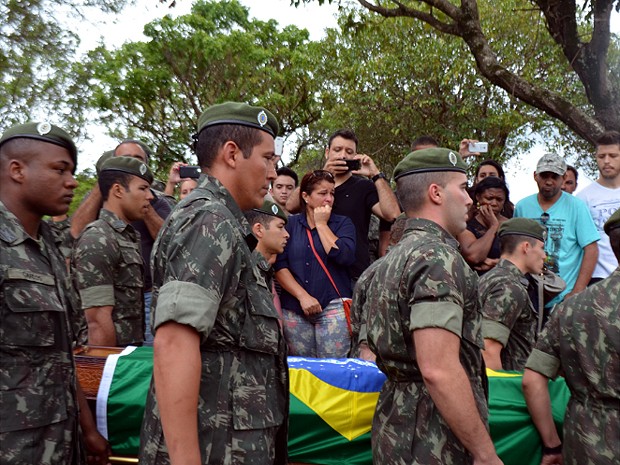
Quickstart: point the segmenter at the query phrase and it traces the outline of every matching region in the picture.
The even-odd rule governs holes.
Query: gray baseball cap
[[[567,164],[563,158],[556,154],[550,153],[546,153],[543,157],[539,159],[536,169],[536,173],[551,172],[556,174],[562,176],[566,173],[567,168]]]

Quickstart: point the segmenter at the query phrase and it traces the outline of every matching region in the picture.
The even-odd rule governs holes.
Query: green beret
[[[121,157],[111,157],[104,161],[101,166],[100,173],[107,171],[119,171],[134,175],[143,179],[149,183],[149,186],[153,181],[153,175],[150,169],[143,162],[138,159],[131,157],[119,156]]]
[[[277,204],[272,201],[268,200],[264,200],[263,205],[259,208],[252,209],[257,212],[280,218],[284,220],[285,224],[288,222],[288,219],[285,211]]]
[[[206,109],[199,118],[197,128],[197,134],[207,127],[224,124],[239,125],[256,128],[265,131],[275,138],[279,132],[279,125],[275,116],[267,109],[260,107],[251,106],[245,103],[228,102],[220,104],[216,104]]]
[[[611,231],[612,230],[620,227],[620,209],[617,209],[609,218],[605,223],[604,226],[604,230],[607,235],[609,235]]]
[[[12,139],[23,138],[32,139],[54,144],[66,148],[69,152],[75,166],[73,172],[77,166],[77,149],[71,137],[66,131],[59,127],[48,122],[30,122],[30,123],[15,125],[9,128],[5,131],[0,139],[0,145]]]
[[[498,236],[501,237],[509,235],[518,235],[531,237],[541,241],[545,242],[547,235],[547,229],[541,224],[534,220],[526,218],[512,218],[502,223],[498,230]]]
[[[101,156],[97,161],[95,166],[96,168],[96,173],[99,174],[102,166],[105,161],[113,157],[114,155],[114,150],[110,150],[105,152],[101,155]]]
[[[404,159],[399,162],[394,171],[394,178],[397,179],[404,176],[418,173],[433,172],[441,172],[452,171],[466,173],[467,167],[458,153],[452,150],[444,148],[429,148],[409,153]]]

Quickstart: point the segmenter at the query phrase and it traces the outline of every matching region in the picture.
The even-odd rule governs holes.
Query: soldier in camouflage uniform
[[[523,381],[523,389],[528,408],[541,437],[543,448],[542,464],[563,463],[567,465],[612,465],[620,463],[620,269],[618,266],[609,277],[595,284],[556,307],[527,361]],[[564,421],[564,439],[562,444],[552,419],[548,388],[548,378],[555,379],[560,373],[564,375],[571,394]],[[615,256],[620,259],[620,209],[606,221],[604,230],[608,236]]]
[[[533,220],[524,218],[514,218],[502,223],[498,231],[500,241],[501,253],[500,261],[495,267],[479,279],[479,292],[483,315],[482,332],[485,344],[483,355],[487,367],[496,370],[509,370],[522,371],[536,339],[536,313],[527,291],[528,284],[527,273],[538,274],[542,272],[546,256],[544,250],[544,242],[546,238],[546,228]]]
[[[272,160],[278,124],[273,115],[265,109],[231,102],[210,107],[199,118],[196,152],[203,171],[196,189],[179,203],[164,225],[154,247],[153,261],[154,281],[154,380],[148,395],[140,442],[140,463],[147,465],[160,464],[285,464],[287,460],[288,372],[285,345],[269,286],[260,270],[254,265],[253,250],[257,242],[241,210],[261,207],[270,182],[276,175]]]
[[[78,291],[88,326],[88,341],[89,345],[114,346],[141,345],[144,340],[145,323],[143,289],[144,283],[144,264],[140,249],[140,235],[130,223],[144,218],[153,196],[149,187],[154,175],[140,159],[128,157],[111,157],[102,164],[98,179],[98,183],[104,202],[99,219],[88,225],[76,241],[72,258],[72,274],[75,286]]]
[[[484,366],[481,353],[483,346],[477,288],[477,277],[461,256],[455,236],[465,229],[468,208],[472,202],[467,192],[466,166],[457,154],[447,149],[431,148],[411,153],[398,164],[394,173],[401,203],[408,218],[404,235],[398,245],[385,256],[377,267],[367,293],[367,335],[369,348],[376,354],[377,365],[388,377],[381,391],[373,420],[372,431],[373,461],[378,464],[501,464],[488,432]]]
[[[98,433],[84,397],[77,383],[72,348],[72,332],[70,322],[73,310],[69,296],[68,276],[64,259],[55,245],[53,235],[47,223],[42,221],[42,215],[60,215],[67,212],[77,185],[73,176],[77,160],[77,150],[69,135],[61,129],[48,123],[29,123],[8,128],[0,139],[0,428],[0,465],[44,464],[71,465],[87,462],[80,441],[80,424],[89,450],[103,461],[107,461],[108,451],[106,442]]]

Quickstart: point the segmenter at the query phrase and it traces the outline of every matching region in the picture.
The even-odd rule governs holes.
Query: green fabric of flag
[[[136,456],[138,451],[140,430],[146,397],[152,374],[152,348],[144,347],[119,357],[110,376],[111,381],[107,403],[106,427],[109,441],[115,454]],[[523,397],[521,385],[522,373],[512,372],[494,372],[489,370],[489,406],[491,435],[498,453],[505,465],[539,465],[541,456],[541,445],[539,436],[531,420]],[[291,462],[301,462],[326,465],[372,465],[370,431],[350,440],[330,426],[316,411],[316,406],[310,406],[291,393],[290,400],[289,439],[289,457]],[[549,384],[554,418],[560,431],[570,394],[563,378]],[[367,371],[356,372],[350,376],[384,376],[372,364]],[[299,376],[300,369],[291,369],[291,376]],[[308,366],[317,361],[308,358]],[[329,364],[330,360],[322,360],[321,364]],[[340,360],[332,362],[342,364],[347,362]],[[318,392],[314,398],[322,396]],[[295,365],[291,358],[291,366]]]

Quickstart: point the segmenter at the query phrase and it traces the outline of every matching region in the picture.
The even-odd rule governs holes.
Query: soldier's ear
[[[428,188],[427,193],[429,200],[434,204],[439,205],[443,203],[443,188],[439,184],[431,183]]]
[[[8,169],[9,177],[15,182],[20,183],[20,184],[24,182],[25,176],[26,167],[25,163],[21,160],[15,159],[10,159],[8,165]]]
[[[261,239],[263,237],[264,233],[264,228],[261,223],[256,222],[252,226],[252,231],[254,235],[255,235],[257,239]]]
[[[223,144],[220,152],[224,162],[231,168],[235,168],[239,157],[243,157],[243,154],[236,143],[230,140]]]
[[[119,183],[115,183],[111,186],[110,191],[110,195],[112,195],[117,198],[122,198],[125,192],[125,188]]]

